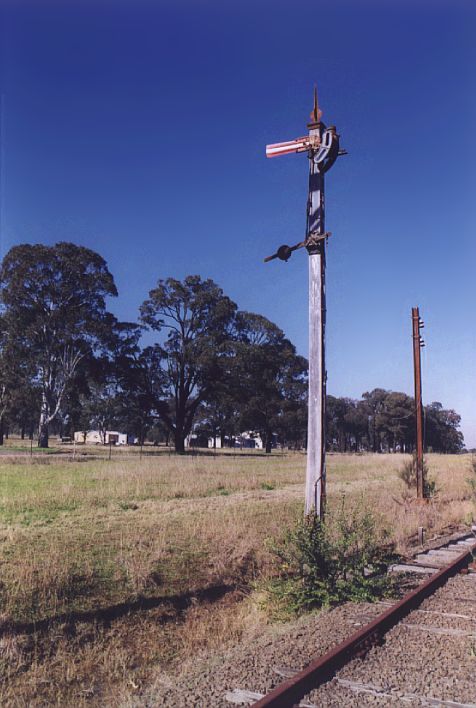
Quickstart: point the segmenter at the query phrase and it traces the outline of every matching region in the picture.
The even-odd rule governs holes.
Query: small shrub
[[[120,501],[119,504],[119,508],[124,511],[132,510],[136,510],[139,508],[137,504],[131,502],[125,501]]]
[[[424,497],[430,499],[435,497],[440,493],[440,489],[437,485],[437,480],[429,475],[425,475],[424,480]]]
[[[404,482],[405,486],[409,489],[416,488],[417,483],[416,472],[416,464],[415,455],[412,458],[404,462],[404,463],[398,472],[398,477]]]
[[[230,495],[230,491],[223,485],[219,485],[215,488],[211,489],[207,491],[206,496],[216,496],[214,495],[223,496],[228,496]]]
[[[471,456],[469,468],[470,476],[465,479],[469,487],[471,498],[476,502],[476,455],[474,454]]]
[[[417,465],[416,454],[414,454],[411,459],[405,462],[398,472],[398,476],[404,483],[408,490],[416,489],[417,485]],[[431,498],[436,496],[439,491],[436,480],[430,475],[428,465],[424,457],[423,462],[424,492],[425,498]]]
[[[263,482],[261,485],[261,489],[265,490],[270,491],[275,489],[275,485],[271,483],[267,482]]]
[[[327,605],[345,601],[372,601],[391,593],[394,580],[386,574],[389,565],[396,557],[391,547],[384,545],[385,537],[378,533],[375,519],[370,512],[357,508],[349,512],[343,502],[339,511],[322,522],[316,515],[310,515],[288,531],[281,542],[270,548],[279,561],[279,577],[271,581],[268,590],[272,612],[276,616],[302,612]]]

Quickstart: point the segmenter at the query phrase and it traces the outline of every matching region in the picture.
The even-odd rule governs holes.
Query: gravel
[[[305,700],[320,707],[353,706],[435,705],[451,705],[451,702],[476,705],[476,575],[458,575],[441,588],[387,634],[383,646],[374,648],[361,660],[355,660],[345,666],[334,679],[311,693]],[[387,694],[382,696],[356,691],[355,683],[370,686]],[[344,685],[340,681],[354,683],[354,691]],[[447,615],[464,615],[459,617]]]
[[[358,629],[386,609],[386,605],[366,603],[353,604],[348,603],[339,607],[303,617],[294,622],[267,628],[263,635],[253,641],[243,642],[224,653],[206,661],[198,661],[194,668],[177,677],[162,675],[154,687],[138,698],[136,706],[162,706],[178,708],[197,706],[211,708],[231,708],[231,704],[225,698],[226,693],[235,689],[242,689],[263,694],[268,692],[284,679],[278,672],[283,669],[297,671],[303,668],[317,655],[323,654],[349,636]]]
[[[304,702],[323,708],[330,707],[417,705],[476,705],[476,575],[457,575],[386,634],[384,645],[374,648],[362,659],[355,659],[341,670],[335,678],[307,696]],[[179,676],[161,675],[155,685],[137,699],[136,706],[231,708],[225,697],[226,693],[238,689],[264,695],[279,684],[290,670],[296,673],[317,656],[322,655],[386,609],[386,604],[348,604],[314,614],[285,625],[269,627],[257,640],[242,643],[227,651],[206,660],[199,660]]]

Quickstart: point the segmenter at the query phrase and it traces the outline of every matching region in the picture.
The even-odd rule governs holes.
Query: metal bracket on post
[[[331,232],[326,232],[322,234],[315,232],[311,232],[308,237],[305,243],[306,248],[309,254],[317,253],[322,244],[331,236]]]
[[[319,234],[315,231],[305,240],[291,247],[285,244],[278,248],[277,252],[265,258],[263,262],[269,262],[277,258],[286,262],[288,261],[294,251],[304,247],[311,253],[311,249],[316,248],[319,242],[326,240],[331,236],[331,232],[327,232],[323,234]]]

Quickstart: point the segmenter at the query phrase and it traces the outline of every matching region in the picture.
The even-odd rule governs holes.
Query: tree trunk
[[[48,426],[49,408],[48,403],[44,394],[43,393],[42,400],[38,433],[38,448],[48,448],[49,437],[48,432]]]
[[[342,427],[341,429],[340,427],[338,437],[339,435],[339,452],[343,454],[346,450],[346,446],[345,433]]]
[[[374,416],[373,423],[373,452],[376,453],[381,451],[378,449],[377,430],[376,426],[375,417]]]
[[[0,445],[1,447],[4,443],[4,424],[3,415],[0,419]]]
[[[40,422],[38,434],[38,448],[48,448],[49,441],[48,424],[47,420],[41,419]]]
[[[185,451],[185,439],[183,435],[182,431],[175,431],[174,439],[175,445],[175,451],[180,454],[183,454]]]
[[[265,436],[265,450],[266,454],[270,454],[272,449],[272,437],[269,431],[266,431]]]

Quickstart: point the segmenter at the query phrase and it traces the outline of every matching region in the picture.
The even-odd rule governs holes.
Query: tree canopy
[[[103,258],[90,249],[63,242],[51,247],[39,244],[16,246],[9,251],[3,260],[0,272],[0,281],[4,326],[7,333],[6,347],[14,351],[19,361],[26,362],[31,372],[31,379],[40,392],[41,402],[38,443],[42,447],[48,447],[48,426],[59,413],[67,388],[81,363],[87,355],[102,348],[107,341],[114,319],[106,308],[106,296],[117,296],[115,284]]]
[[[174,436],[176,451],[183,452],[185,439],[191,430],[198,407],[210,397],[214,387],[221,378],[233,327],[236,306],[211,279],[203,280],[197,274],[185,278],[183,282],[171,278],[160,280],[140,309],[140,320],[152,330],[160,333],[165,331],[165,339],[155,344],[149,354],[148,360],[155,381],[160,380],[160,387],[155,393],[155,405],[157,412]]]
[[[305,401],[307,381],[307,360],[297,355],[294,345],[285,337],[282,330],[263,316],[247,312],[238,313],[236,328],[237,334],[236,355],[240,380],[239,390],[241,399],[240,418],[241,427],[259,432],[264,440],[267,452],[271,452],[272,434],[280,430],[282,434],[290,433],[285,422],[287,415],[297,415]]]
[[[404,393],[377,388],[369,392],[365,392],[360,401],[347,398],[327,397],[327,448],[342,451],[363,450],[376,452],[393,451],[411,452],[415,445],[415,412],[414,399]],[[441,404],[436,402],[424,407],[424,443],[426,448],[436,452],[457,453],[463,449],[463,436],[459,428],[461,417],[453,410],[445,410]]]

